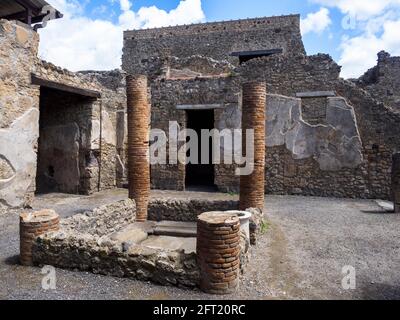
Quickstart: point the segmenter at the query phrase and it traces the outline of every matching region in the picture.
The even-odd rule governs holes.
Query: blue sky
[[[400,27],[400,0],[282,0],[276,1],[262,0],[127,0],[47,0],[66,15],[62,20],[51,22],[48,27],[40,31],[42,39],[40,53],[44,59],[54,62],[75,71],[82,68],[105,69],[119,67],[122,43],[122,30],[180,24],[226,20],[299,13],[302,19],[302,32],[307,54],[328,53],[343,66],[342,76],[347,77],[358,76],[375,64],[377,52],[384,49],[395,55],[400,55],[400,35],[397,31]]]
[[[244,1],[236,0],[202,0],[202,7],[206,17],[206,22],[257,17],[289,14],[298,13],[305,17],[308,13],[318,11],[322,6],[305,0],[282,0],[278,1],[258,0],[248,0]],[[338,47],[342,35],[341,24],[341,14],[336,8],[332,12],[332,27],[327,31],[331,31],[331,39],[327,32],[321,34],[309,33],[303,37],[308,54],[322,52],[330,53],[334,58],[339,59],[339,53]],[[85,13],[93,18],[110,18],[116,22],[121,11],[117,0],[112,5],[106,0],[91,0],[85,8]],[[133,2],[133,11],[137,11],[142,7],[147,7],[155,5],[159,8],[168,11],[172,10],[178,6],[180,0],[138,0]],[[100,13],[98,8],[103,5],[114,11],[112,18],[110,16],[109,11]]]

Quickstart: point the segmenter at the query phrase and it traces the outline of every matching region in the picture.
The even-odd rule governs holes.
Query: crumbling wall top
[[[178,70],[186,69],[195,72],[204,73],[204,68],[199,68],[199,59],[203,58],[203,63],[207,65],[207,61],[213,61],[211,70],[206,68],[212,75],[226,72],[225,68],[221,68],[218,61],[238,66],[241,59],[230,55],[234,52],[247,52],[279,49],[283,55],[305,55],[305,51],[301,36],[299,15],[289,15],[291,16],[270,17],[223,22],[218,22],[152,29],[128,31],[124,32],[123,71],[134,74],[146,74],[152,79],[162,76],[166,69],[171,68]],[[199,57],[192,60],[191,57]]]
[[[208,33],[236,31],[242,32],[257,29],[288,27],[300,28],[300,15],[296,14],[294,15],[287,15],[268,17],[257,18],[236,20],[228,21],[214,22],[166,27],[135,30],[128,30],[124,32],[124,39],[154,39],[154,37],[174,37],[184,35],[192,35],[195,33]]]

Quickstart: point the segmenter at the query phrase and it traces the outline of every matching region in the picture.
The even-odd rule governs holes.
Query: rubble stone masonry
[[[389,53],[382,51],[378,53],[378,58],[377,65],[369,70],[362,76],[358,79],[354,81],[357,85],[367,91],[376,99],[384,103],[388,106],[399,112],[400,112],[400,80],[399,76],[400,70],[400,57],[391,57]]]
[[[43,115],[50,121],[39,129],[46,127],[47,136],[52,136],[53,132],[63,133],[80,146],[69,145],[67,149],[79,153],[77,163],[71,172],[78,177],[78,182],[73,181],[74,187],[69,189],[75,192],[89,194],[99,190],[113,188],[116,184],[116,164],[118,159],[116,147],[116,110],[126,110],[126,104],[124,84],[118,87],[117,82],[123,83],[124,77],[120,71],[93,74],[74,73],[40,60],[37,55],[38,51],[39,35],[28,26],[14,21],[0,20],[0,206],[13,207],[30,206],[36,189],[36,175],[38,158],[39,118]],[[44,80],[77,88],[100,92],[102,98],[82,100],[78,97],[60,90],[47,91],[45,95],[41,96],[43,87],[32,84],[32,75]],[[58,115],[45,114],[39,109],[42,102],[47,104],[49,110],[58,107]],[[53,163],[45,168],[56,167]],[[69,174],[64,170],[62,177]],[[56,184],[63,185],[62,180]]]
[[[282,48],[284,54],[305,53],[300,31],[300,15],[290,15],[273,17],[201,24],[142,30],[125,31],[124,36],[123,67],[124,71],[134,74],[148,74],[151,80],[157,77],[172,63],[175,58],[184,59],[190,57],[205,57],[218,61],[227,61],[237,66],[239,62],[237,58],[229,55],[233,52]],[[192,65],[185,65],[188,69],[192,69]],[[193,64],[198,60],[193,59]],[[200,71],[196,66],[195,70]]]
[[[392,188],[394,205],[394,209],[395,213],[400,213],[400,153],[396,153],[393,157],[392,174]]]

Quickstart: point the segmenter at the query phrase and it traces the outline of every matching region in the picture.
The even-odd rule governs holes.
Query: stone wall
[[[152,83],[152,101],[153,105],[152,126],[168,131],[168,121],[177,121],[183,129],[186,122],[185,110],[178,109],[177,105],[218,105],[223,107],[214,110],[216,128],[221,130],[227,128],[241,128],[240,82],[255,79],[266,79],[268,96],[267,109],[266,193],[324,196],[374,198],[390,199],[390,170],[392,153],[400,148],[398,120],[398,115],[351,82],[339,79],[340,67],[327,55],[320,54],[313,56],[272,56],[252,60],[236,68],[230,76],[205,77],[201,76],[187,79],[165,79],[157,80]],[[186,168],[182,165],[168,166],[153,166],[152,173],[153,188],[183,190]],[[238,178],[234,174],[236,165],[215,165],[215,183],[220,191],[238,191]]]
[[[152,101],[152,114],[151,125],[153,129],[160,129],[169,134],[169,121],[176,121],[182,129],[186,128],[187,115],[185,110],[178,109],[177,105],[208,105],[216,103],[224,108],[214,110],[214,120],[216,128],[236,128],[236,125],[240,125],[240,116],[237,112],[239,98],[238,85],[235,78],[227,77],[218,77],[214,78],[202,78],[183,80],[161,80],[153,82],[151,87]],[[163,189],[184,190],[185,186],[185,165],[178,163],[179,164],[153,165],[151,170],[152,184],[152,188]],[[231,181],[236,179],[231,171],[232,167],[224,165],[215,165],[215,183],[222,190],[228,191]],[[167,146],[167,154],[169,151],[169,143]]]
[[[349,130],[357,133],[355,138],[360,141],[354,144],[356,153],[352,153],[355,161],[351,161],[354,165],[359,164],[350,168],[324,168],[317,164],[318,160],[315,156],[307,159],[298,159],[283,149],[277,149],[270,153],[274,158],[267,160],[267,188],[269,192],[304,194],[345,197],[390,198],[390,170],[392,153],[400,148],[400,143],[398,139],[400,132],[399,126],[395,124],[399,117],[387,107],[373,99],[366,91],[358,88],[351,82],[339,78],[340,67],[327,55],[320,54],[315,56],[309,56],[288,58],[280,56],[267,57],[250,61],[236,70],[243,78],[258,78],[267,79],[267,89],[269,93],[283,94],[289,97],[295,97],[298,92],[334,91],[338,98],[328,98],[328,111],[329,101],[334,102],[338,106],[334,110],[340,111],[339,119],[347,114],[345,122],[335,120],[337,127],[343,132]],[[353,136],[352,132],[347,132],[347,137]],[[336,146],[333,150],[342,153]],[[361,150],[362,158],[357,156]],[[331,138],[338,139],[339,137],[332,136]],[[346,143],[347,148],[352,146]],[[331,115],[337,116],[332,111]],[[328,112],[326,117],[328,121]]]
[[[0,205],[17,207],[29,204],[33,197],[35,189],[35,179],[37,140],[39,133],[39,89],[31,85],[30,73],[32,72],[36,62],[39,38],[37,34],[23,25],[0,19]]]
[[[40,133],[38,154],[37,185],[37,192],[42,193],[46,192],[83,193],[90,193],[91,185],[96,185],[96,182],[91,182],[88,172],[92,166],[87,159],[94,156],[90,141],[91,131],[92,108],[93,102],[91,99],[59,91],[42,88],[40,98]]]
[[[127,174],[125,154],[127,139],[126,118],[126,101],[125,74],[119,70],[111,71],[84,71],[79,73],[90,79],[90,82],[98,83],[102,86],[101,93],[102,91],[101,104],[95,106],[93,110],[93,119],[92,123],[94,136],[94,147],[97,147],[101,158],[100,163],[100,190],[113,188],[116,186],[122,186],[126,179]],[[101,133],[101,144],[99,143]]]
[[[378,60],[377,65],[369,70],[357,80],[353,80],[357,85],[367,91],[376,99],[384,103],[395,110],[400,112],[400,81],[399,77],[400,69],[400,57],[391,57],[389,53],[382,51],[378,54]]]
[[[219,211],[226,211],[237,210],[240,202],[232,200],[228,201],[224,200],[217,201],[204,199],[187,199],[183,200],[173,199],[164,200],[166,199],[158,200],[152,199],[149,204],[148,212],[150,221],[173,221],[192,222],[196,222],[199,215],[204,212]]]
[[[305,53],[300,32],[300,16],[296,15],[211,23],[143,30],[125,31],[124,36],[123,69],[131,74],[148,74],[152,79],[162,74],[170,67],[177,69],[187,69],[197,72],[204,72],[205,68],[199,68],[197,57],[206,57],[215,61],[225,61],[234,65],[238,65],[240,59],[229,55],[233,52],[283,48],[283,54],[294,55]],[[228,70],[220,64],[219,69],[222,74]],[[182,65],[176,65],[176,59],[181,59]]]
[[[35,265],[48,265],[68,269],[76,269],[109,276],[133,278],[144,281],[151,281],[165,285],[172,285],[184,287],[196,287],[199,281],[199,272],[196,260],[196,253],[183,250],[165,250],[148,247],[137,244],[128,244],[120,240],[114,239],[112,235],[133,223],[136,217],[136,207],[134,201],[128,199],[97,208],[93,211],[71,217],[60,221],[60,231],[48,233],[37,238],[32,249],[33,255],[33,261]]]
[[[37,56],[39,35],[27,26],[16,22],[1,20],[0,25],[0,167],[0,206],[20,207],[31,204],[36,188],[36,179],[40,108],[40,95],[50,105],[58,109],[58,114],[53,117],[47,116],[48,137],[55,133],[70,133],[68,142],[50,138],[49,144],[71,143],[66,149],[79,154],[78,169],[75,164],[67,168],[72,168],[72,182],[66,183],[73,188],[61,188],[60,191],[91,193],[98,190],[111,188],[116,186],[117,175],[116,168],[119,162],[117,148],[117,112],[125,109],[124,75],[120,71],[73,73],[40,60]],[[40,79],[77,88],[101,92],[101,99],[79,98],[69,92],[57,90],[45,90],[39,86],[32,84],[32,75]],[[42,172],[47,172],[52,165],[46,162]],[[61,177],[63,183],[71,177]],[[76,124],[80,134],[73,131]],[[74,148],[75,142],[79,143],[79,148]],[[79,176],[78,188],[76,180]],[[49,148],[53,151],[57,148]]]

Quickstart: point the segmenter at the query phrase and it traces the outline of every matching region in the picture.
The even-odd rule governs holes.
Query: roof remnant
[[[85,97],[92,98],[100,98],[102,94],[98,91],[80,88],[61,83],[40,78],[32,73],[31,78],[32,84],[51,89],[56,90],[67,92]]]
[[[1,0],[0,5],[0,19],[17,20],[29,25],[37,24],[34,27],[36,31],[37,29],[45,26],[47,21],[64,17],[60,12],[53,7],[47,2],[43,0]]]

